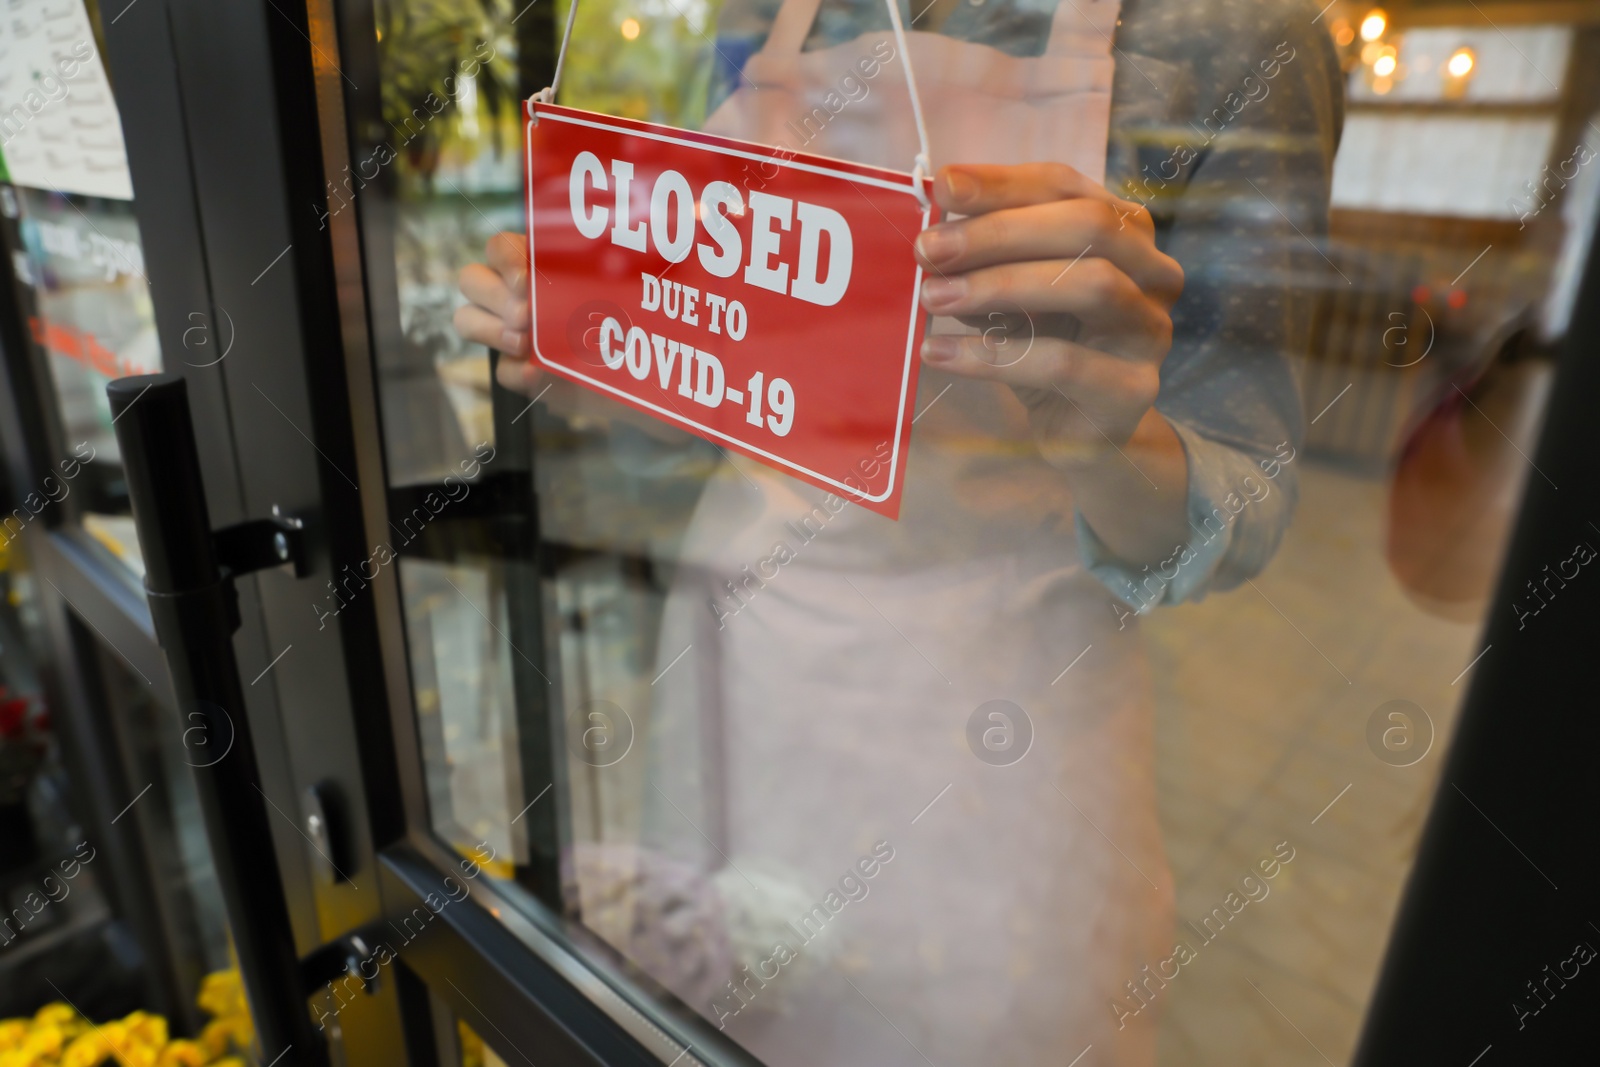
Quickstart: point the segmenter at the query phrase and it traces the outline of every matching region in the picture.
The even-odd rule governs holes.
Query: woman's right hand
[[[495,374],[502,387],[532,396],[539,388],[543,373],[530,359],[530,308],[528,296],[528,248],[526,236],[507,231],[493,235],[486,244],[486,263],[469,263],[459,272],[459,288],[469,302],[456,310],[453,319],[456,330],[468,341],[481,343],[502,353]]]

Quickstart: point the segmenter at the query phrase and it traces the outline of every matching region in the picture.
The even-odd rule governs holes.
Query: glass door
[[[311,1010],[353,1060],[380,1046],[423,1063],[1136,1064],[1385,1062],[1446,900],[1492,901],[1516,914],[1491,966],[1438,960],[1434,1039],[1453,1061],[1561,1047],[1563,1003],[1524,982],[1547,958],[1569,984],[1592,936],[1567,885],[1593,884],[1593,864],[1553,845],[1549,808],[1512,785],[1537,780],[1530,748],[1505,741],[1517,690],[1558,700],[1524,631],[1581,601],[1594,472],[1575,460],[1577,399],[1592,397],[1594,156],[1600,149],[1597,8],[1299,3],[1063,5],[987,0],[905,8],[907,51],[875,4],[587,1],[576,14],[558,103],[873,163],[906,109],[906,64],[948,109],[934,117],[935,164],[991,164],[935,181],[956,219],[916,246],[855,249],[859,265],[916,254],[936,277],[920,295],[942,339],[923,351],[901,513],[893,520],[543,371],[529,359],[526,255],[521,102],[551,82],[564,7],[496,1],[335,0],[243,13],[170,0],[214,297],[242,325],[222,380],[238,431],[240,496],[252,514],[276,507],[306,521],[312,573],[259,577],[261,640],[241,659],[276,696],[264,720],[283,736],[284,823],[326,830],[278,846],[311,887],[299,951],[360,934],[352,967],[380,976],[369,998],[328,983]],[[1100,123],[1002,127],[1008,80],[1099,70]],[[595,269],[660,278],[665,258],[606,246]],[[1582,546],[1535,562],[1540,536]]]

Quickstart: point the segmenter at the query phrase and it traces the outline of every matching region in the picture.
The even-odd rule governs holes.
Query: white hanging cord
[[[915,165],[912,171],[913,190],[921,206],[926,209],[931,206],[924,188],[924,180],[931,176],[930,149],[920,99],[915,79],[906,35],[900,14],[897,0],[886,0],[894,33],[904,67],[920,149],[915,158]]]
[[[569,10],[562,39],[558,53],[557,61],[552,81],[550,85],[534,94],[532,101],[538,103],[553,104],[560,80],[566,54],[572,33],[579,0],[570,0]],[[535,113],[532,118],[537,122],[537,117]]]
[[[912,175],[913,191],[918,201],[925,209],[932,206],[924,188],[924,180],[931,176],[930,150],[920,98],[912,66],[907,38],[896,0],[886,0],[893,30],[904,67],[920,149],[914,160]],[[536,103],[554,103],[574,25],[579,0],[571,0],[551,85],[533,95],[532,101]]]

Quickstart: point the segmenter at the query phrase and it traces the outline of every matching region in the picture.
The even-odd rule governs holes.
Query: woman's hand
[[[546,408],[564,415],[582,415],[611,422],[624,422],[665,443],[680,446],[690,439],[686,432],[614,400],[560,378],[548,375],[531,356],[531,318],[527,273],[529,266],[527,236],[505,231],[491,237],[486,246],[486,264],[467,264],[459,273],[459,288],[470,302],[456,310],[453,320],[456,329],[466,340],[486,345],[501,353],[496,365],[496,379],[502,387],[536,399],[543,397]]]
[[[1130,562],[1164,556],[1183,535],[1187,469],[1180,440],[1154,408],[1161,366],[1172,340],[1171,310],[1183,287],[1183,271],[1177,262],[1156,248],[1152,218],[1140,204],[1120,200],[1070,167],[1058,164],[946,166],[937,175],[934,193],[943,211],[967,217],[932,227],[917,238],[917,255],[926,268],[921,305],[932,314],[955,317],[985,332],[977,336],[931,335],[921,350],[925,364],[953,374],[1007,383],[1026,406],[1040,454],[1068,476],[1082,511],[1108,546]]]
[[[929,228],[917,241],[918,256],[928,270],[922,290],[922,306],[931,313],[960,318],[985,332],[979,336],[934,335],[925,340],[921,354],[928,365],[957,374],[1009,383],[1029,408],[1036,433],[1052,460],[1069,464],[1089,461],[1110,444],[1125,445],[1157,397],[1160,365],[1172,340],[1169,312],[1183,288],[1182,267],[1155,247],[1152,217],[1140,204],[1119,200],[1071,168],[1057,163],[1013,166],[947,166],[939,172],[934,191],[942,209],[968,217]]]
[[[536,392],[543,373],[530,359],[530,312],[527,281],[528,249],[526,236],[504,231],[490,238],[486,246],[486,264],[467,264],[459,273],[459,288],[470,302],[456,310],[453,321],[456,329],[466,339],[500,351],[496,377],[502,387],[531,395]]]

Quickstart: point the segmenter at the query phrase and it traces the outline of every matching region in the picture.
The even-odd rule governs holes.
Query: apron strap
[[[785,0],[780,6],[763,49],[775,55],[799,54],[817,15],[822,0]]]
[[[1120,0],[1059,0],[1052,22],[1044,55],[1057,58],[1076,57],[1100,57],[1110,55],[1121,6]]]
[[[919,152],[914,159],[912,168],[913,190],[921,206],[926,209],[932,205],[922,184],[931,174],[928,136],[911,60],[907,37],[897,0],[886,0],[894,37],[905,72],[919,144]],[[822,0],[783,0],[762,49],[763,53],[785,57],[796,55],[801,51],[817,15]],[[1116,3],[1118,0],[1100,0],[1101,3]]]

